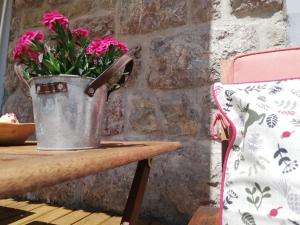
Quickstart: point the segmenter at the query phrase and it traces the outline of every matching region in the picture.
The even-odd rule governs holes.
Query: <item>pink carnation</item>
[[[30,47],[31,43],[34,41],[38,43],[44,40],[44,38],[45,38],[43,33],[38,31],[29,31],[31,32],[27,32],[21,36],[18,42],[20,43],[15,47],[15,48],[13,52],[13,57],[15,61],[23,62],[23,58],[29,58],[34,61],[37,62],[38,62],[38,57],[40,54],[41,53],[37,51],[33,51]]]
[[[89,31],[87,29],[83,28],[75,28],[77,29],[73,29],[71,32],[74,38],[77,39],[84,38],[84,39],[88,38],[89,34]]]
[[[61,14],[56,11],[51,11],[53,12],[45,13],[44,12],[43,19],[43,24],[48,27],[51,31],[54,31],[54,23],[56,22],[62,27],[65,29],[68,28],[69,22],[69,21],[65,16]]]
[[[92,56],[90,55],[94,55],[98,57],[106,53],[109,49],[110,44],[100,39],[98,39],[93,41],[89,44],[89,45],[86,50],[86,54]]]
[[[117,45],[115,45],[116,48],[120,50],[123,54],[126,54],[128,52],[128,48],[127,47],[124,43],[120,42],[118,42]]]
[[[125,44],[121,42],[116,40],[112,37],[111,36],[107,36],[102,40],[100,39],[92,41],[89,45],[86,50],[86,54],[89,55],[93,55],[100,56],[104,54],[108,51],[110,46],[113,46],[118,49],[124,54],[128,52],[128,49]]]
[[[124,54],[128,52],[128,50],[127,46],[123,43],[114,39],[112,36],[107,36],[102,40],[108,43],[109,45],[113,45],[114,47],[118,49]]]
[[[31,31],[27,32],[20,37],[19,42],[22,46],[30,46],[30,45],[33,41],[38,42],[40,42],[44,40],[45,38],[43,33],[38,31]]]
[[[24,48],[22,45],[18,45],[14,48],[13,53],[13,58],[15,61],[22,62],[22,58],[24,54],[25,53]]]

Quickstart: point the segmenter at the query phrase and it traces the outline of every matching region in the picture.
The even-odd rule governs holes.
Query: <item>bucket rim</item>
[[[61,74],[57,74],[59,75],[54,75],[44,76],[46,75],[42,76],[36,77],[31,78],[28,82],[28,83],[30,86],[32,82],[36,80],[49,78],[60,77],[76,78],[88,80],[92,81],[96,79],[94,78],[88,77],[84,77],[77,75]]]

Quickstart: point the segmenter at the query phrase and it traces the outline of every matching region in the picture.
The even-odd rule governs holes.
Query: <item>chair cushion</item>
[[[300,73],[300,48],[284,48],[286,49],[281,49],[250,53],[246,54],[239,55],[227,61],[223,62],[222,69],[222,83],[241,83],[259,81],[270,81],[287,78],[298,78]]]
[[[300,224],[300,170],[299,166],[300,158],[300,147],[299,143],[300,131],[300,79],[285,80],[268,82],[224,85],[218,82],[213,86],[212,93],[219,109],[230,123],[231,130],[229,146],[224,163],[221,198],[221,207],[220,212],[223,225],[265,225]]]

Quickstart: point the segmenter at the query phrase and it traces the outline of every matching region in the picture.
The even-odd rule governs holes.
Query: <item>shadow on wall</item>
[[[155,218],[173,225],[187,224],[189,219],[199,206],[218,206],[219,196],[221,164],[220,145],[211,143],[208,132],[211,115],[215,110],[210,97],[210,85],[219,79],[220,61],[239,52],[245,52],[256,49],[284,45],[285,20],[281,12],[282,2],[278,0],[263,1],[261,7],[270,11],[267,19],[254,19],[240,13],[241,7],[251,7],[256,1],[247,5],[238,0],[120,0],[86,1],[82,0],[66,1],[37,1],[21,0],[14,3],[10,48],[23,31],[40,26],[40,16],[45,10],[56,9],[71,18],[71,25],[82,26],[90,29],[93,36],[98,36],[113,33],[120,39],[126,42],[132,50],[132,54],[135,59],[135,71],[126,88],[113,94],[107,105],[103,134],[105,139],[116,140],[168,140],[181,141],[184,147],[179,151],[158,157],[154,161],[143,205],[142,216]],[[124,208],[136,165],[131,165],[37,191],[21,197],[36,200],[41,200],[73,207],[92,209],[99,209],[121,213]],[[16,112],[23,122],[32,120],[31,102],[24,97],[23,90],[12,70],[12,62],[10,61],[6,78],[6,102],[3,110]],[[269,6],[281,2],[281,8]]]

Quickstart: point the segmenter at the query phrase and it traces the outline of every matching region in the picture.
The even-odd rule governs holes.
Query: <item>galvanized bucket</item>
[[[131,58],[126,55],[124,55],[101,75],[97,79],[90,78],[86,78],[74,75],[66,75],[62,74],[53,76],[36,77],[32,79],[27,83],[23,78],[18,65],[14,67],[20,79],[26,82],[29,88],[32,99],[35,124],[36,128],[37,150],[73,150],[99,148],[100,144],[102,123],[105,103],[109,93],[120,87],[125,82],[126,78],[132,71],[133,62]],[[118,72],[123,67],[125,72],[119,78],[115,85],[107,87],[107,83],[110,78]]]

